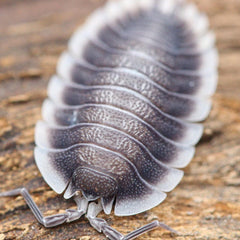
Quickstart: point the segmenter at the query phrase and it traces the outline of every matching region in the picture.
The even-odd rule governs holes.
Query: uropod
[[[204,129],[199,122],[204,120],[209,113],[211,106],[210,97],[216,90],[218,58],[214,35],[209,29],[207,17],[198,11],[194,5],[181,0],[121,0],[109,2],[101,8],[95,11],[70,39],[67,51],[62,54],[57,65],[57,73],[51,78],[48,88],[48,97],[44,102],[42,108],[43,121],[37,123],[35,131],[36,146],[34,151],[35,161],[44,179],[52,189],[66,199],[73,198],[77,205],[77,209],[67,209],[65,213],[44,217],[25,188],[21,188],[1,193],[0,197],[22,195],[38,221],[46,227],[52,227],[68,222],[74,221],[85,215],[96,230],[103,233],[111,240],[132,239],[147,231],[159,226],[169,228],[157,220],[124,236],[108,225],[106,221],[96,216],[103,210],[106,215],[113,210],[116,216],[130,216],[146,211],[160,204],[166,197],[166,192],[173,190],[183,177],[182,169],[190,162],[194,154],[194,146],[199,140]]]

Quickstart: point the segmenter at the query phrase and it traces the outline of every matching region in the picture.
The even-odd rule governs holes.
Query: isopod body
[[[120,216],[134,215],[150,209],[160,204],[166,197],[166,192],[173,190],[183,177],[183,171],[178,169],[185,167],[191,160],[194,154],[194,145],[199,141],[203,130],[202,125],[196,122],[206,119],[211,107],[211,96],[215,90],[217,82],[217,52],[213,33],[208,30],[208,22],[205,15],[197,11],[196,7],[181,0],[123,0],[110,2],[93,13],[87,20],[74,34],[69,42],[68,50],[63,53],[59,60],[56,74],[51,78],[48,88],[48,98],[44,103],[42,109],[43,120],[37,123],[35,134],[36,147],[34,152],[36,163],[44,179],[53,190],[67,199],[74,198],[78,206],[78,210],[67,210],[67,214],[61,214],[48,217],[36,216],[41,223],[48,227],[75,220],[86,214],[92,226],[106,234],[111,239],[131,239],[160,224],[156,222],[142,230],[137,230],[125,237],[107,225],[105,221],[95,217],[102,210],[109,215],[114,207],[114,214]],[[30,197],[25,190],[19,190],[25,197],[31,203]],[[38,214],[35,204],[32,208],[34,215]]]

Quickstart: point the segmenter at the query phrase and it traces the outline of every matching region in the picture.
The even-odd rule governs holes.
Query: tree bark
[[[146,239],[240,239],[240,195],[239,191],[240,183],[240,101],[240,17],[239,13],[240,5],[240,0],[195,0],[200,9],[209,15],[211,27],[216,34],[220,56],[219,81],[217,92],[213,98],[213,107],[210,115],[204,123],[205,127],[204,134],[199,144],[194,158],[188,167],[184,169],[185,175],[178,187],[171,192],[162,204],[144,213],[129,217],[117,217],[112,214],[108,216],[100,214],[112,226],[124,234],[153,220],[158,219],[178,231],[180,235],[173,235],[164,229],[159,229],[146,234],[138,239]],[[51,75],[55,73],[55,68],[58,57],[67,45],[67,41],[73,32],[95,8],[102,5],[104,1],[96,0],[50,0],[33,1],[27,0],[0,0],[0,192],[24,186],[30,191],[34,199],[45,215],[49,215],[74,206],[74,202],[65,200],[50,189],[42,178],[34,162],[33,154],[34,142],[34,127],[37,120],[41,119],[41,105],[46,95],[47,83]],[[105,239],[105,237],[94,230],[85,218],[75,222],[50,229],[46,229],[38,223],[21,196],[12,198],[0,198],[0,240],[15,239]]]

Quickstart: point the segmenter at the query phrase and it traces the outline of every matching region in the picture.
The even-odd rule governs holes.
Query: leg
[[[0,197],[7,197],[16,196],[21,194],[24,198],[27,204],[35,216],[39,223],[40,223],[46,227],[52,227],[57,226],[65,222],[70,222],[79,219],[82,215],[86,213],[86,209],[80,209],[78,208],[77,210],[69,209],[66,210],[66,213],[53,215],[45,217],[44,217],[36,204],[30,195],[26,188],[19,188],[14,190],[6,192],[0,193]],[[77,201],[81,202],[79,199]]]
[[[124,239],[124,236],[116,230],[110,227],[105,220],[100,218],[96,218],[96,217],[102,210],[102,206],[100,200],[97,204],[93,202],[89,204],[88,208],[87,217],[92,227],[93,227],[99,232],[103,232],[107,238],[108,237],[111,240],[119,240]]]
[[[133,239],[142,234],[154,229],[158,227],[161,227],[170,231],[177,234],[177,232],[163,223],[161,223],[158,221],[153,221],[153,222],[142,227],[136,230],[131,232],[125,236],[124,236],[116,230],[109,226],[105,220],[96,217],[102,209],[100,201],[98,204],[94,203],[90,203],[88,208],[87,217],[88,218],[90,223],[97,231],[102,232],[111,240],[129,240]]]
[[[138,229],[135,229],[137,230],[131,232],[124,237],[123,240],[128,240],[133,239],[140,235],[141,235],[158,227],[161,227],[167,230],[168,230],[173,233],[178,234],[178,232],[161,222],[160,222],[157,220],[154,221]]]

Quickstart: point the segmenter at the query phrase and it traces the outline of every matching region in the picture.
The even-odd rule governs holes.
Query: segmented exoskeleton
[[[132,239],[144,232],[161,225],[167,227],[156,221],[125,236],[113,229],[103,220],[96,217],[102,209],[109,215],[113,207],[115,215],[122,216],[134,215],[155,207],[165,199],[166,193],[172,190],[180,182],[184,171],[177,169],[187,166],[194,154],[194,146],[200,139],[203,129],[201,124],[195,123],[206,119],[211,107],[210,96],[214,93],[217,82],[217,54],[214,36],[208,29],[208,22],[205,15],[198,12],[195,6],[179,0],[121,0],[107,3],[104,7],[97,10],[88,18],[84,26],[77,30],[70,40],[68,50],[61,55],[57,68],[57,73],[50,81],[48,89],[48,99],[44,102],[42,110],[43,121],[38,122],[35,133],[36,147],[34,153],[37,165],[43,177],[50,187],[59,194],[63,193],[66,199],[73,197],[78,205],[78,210],[68,210],[64,213],[44,218],[25,188],[3,193],[0,196],[23,195],[40,223],[47,227],[51,227],[78,219],[85,214],[93,227],[102,232],[111,239]]]

